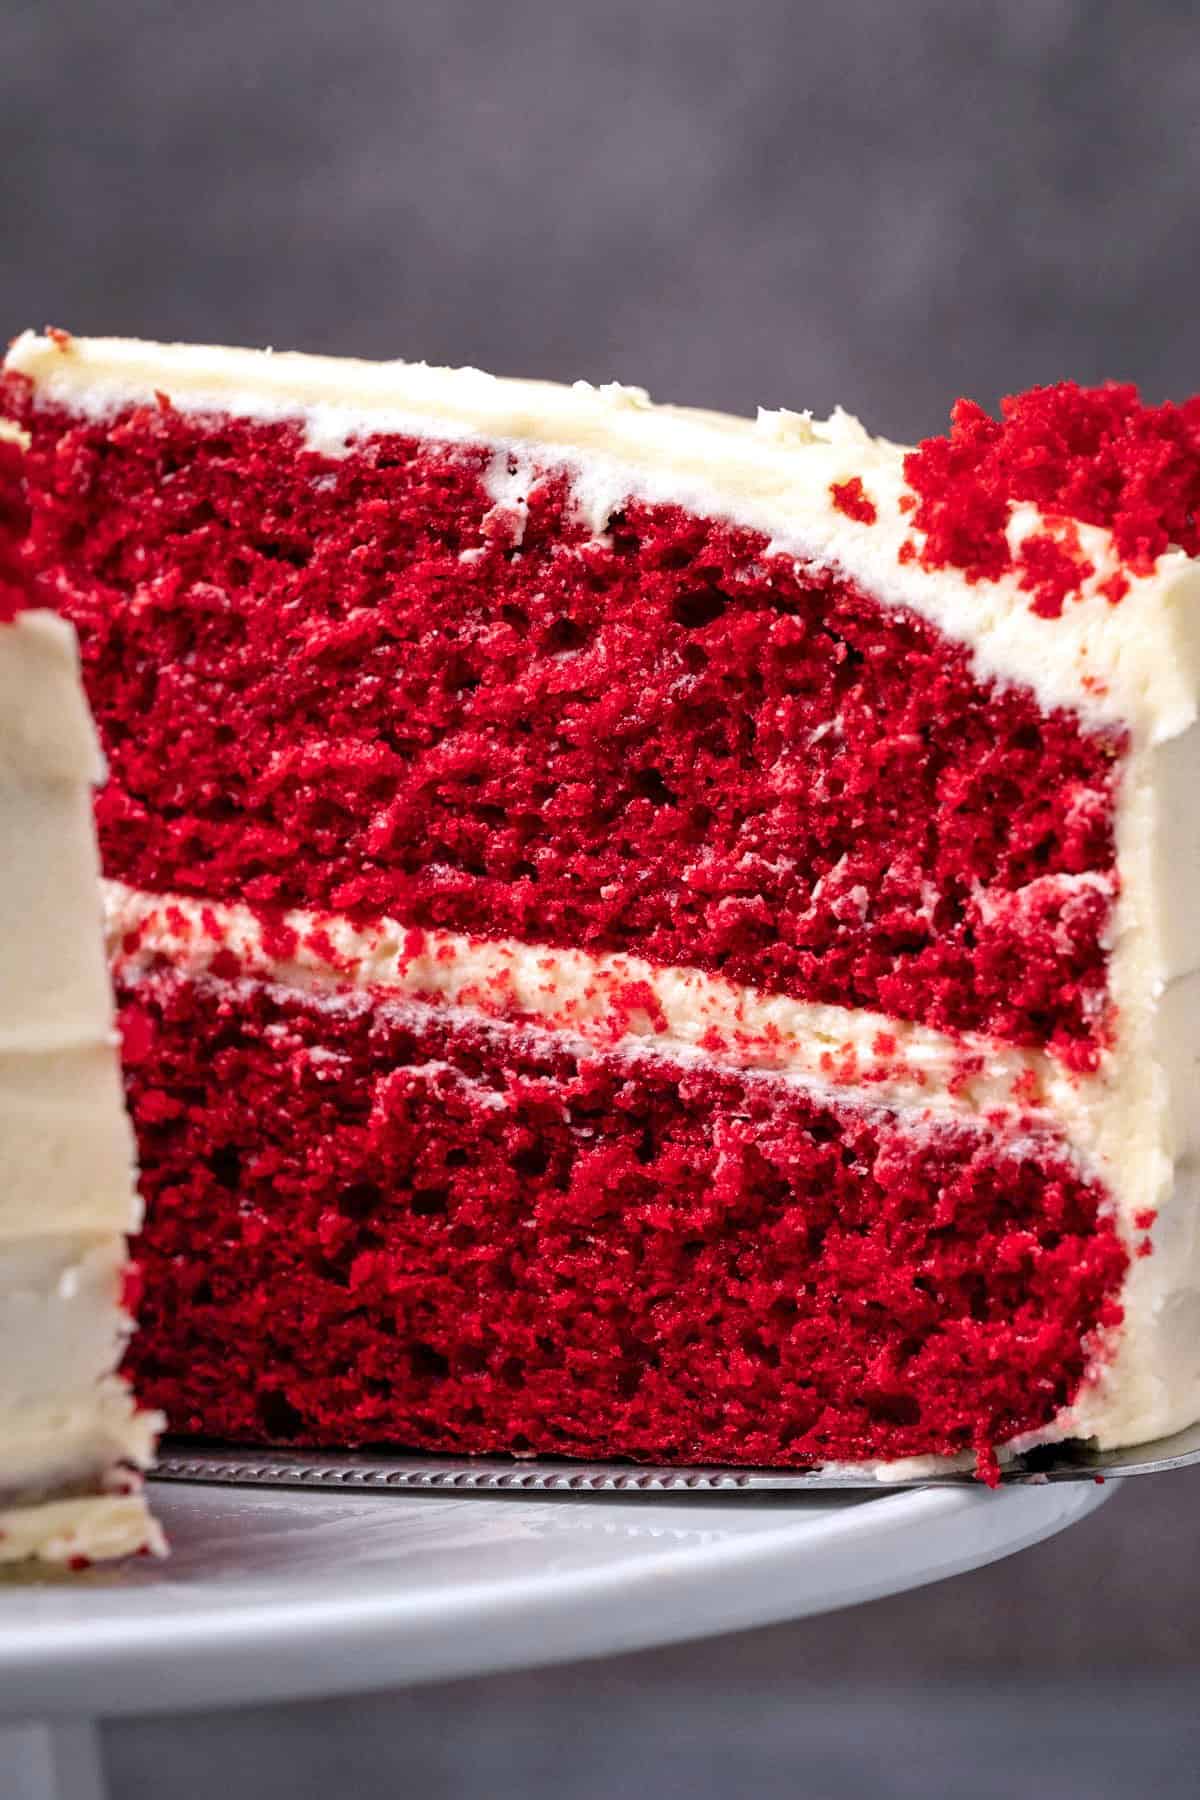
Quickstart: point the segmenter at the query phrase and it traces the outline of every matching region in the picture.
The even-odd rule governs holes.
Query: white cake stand
[[[0,1584],[0,1756],[4,1800],[100,1800],[104,1791],[94,1723],[104,1717],[332,1695],[630,1650],[811,1615],[878,1598],[978,1567],[1045,1539],[1096,1509],[1113,1485],[1063,1484],[986,1490],[964,1487],[790,1495],[586,1496],[351,1494],[192,1486],[155,1487],[154,1500],[173,1544],[171,1560]]]

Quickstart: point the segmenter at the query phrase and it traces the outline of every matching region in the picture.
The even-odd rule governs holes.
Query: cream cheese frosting
[[[1104,1359],[1064,1425],[1065,1434],[1096,1439],[1102,1447],[1142,1442],[1177,1431],[1200,1417],[1200,807],[1200,724],[1164,743],[1136,747],[1128,758],[1118,796],[1116,824],[1117,865],[1121,881],[1109,952],[1109,989],[1115,1006],[1116,1035],[1099,1071],[1111,1149],[1105,1175],[1132,1255],[1122,1300],[1126,1317],[1110,1357]],[[1150,1218],[1149,1255],[1137,1254],[1148,1234],[1138,1230],[1138,1218]]]
[[[974,1124],[1003,1112],[1015,1133],[1049,1132],[1061,1138],[1086,1176],[1096,1176],[1110,1159],[1103,1082],[1069,1073],[1048,1055],[971,1034],[950,1035],[881,1013],[761,992],[691,968],[661,966],[625,953],[595,954],[503,939],[484,940],[434,928],[415,932],[388,918],[365,927],[339,915],[294,911],[279,923],[296,941],[287,959],[272,952],[260,917],[249,907],[139,892],[119,882],[105,882],[107,933],[112,962],[127,981],[163,962],[192,978],[210,974],[215,960],[232,950],[243,976],[329,999],[355,991],[442,1007],[504,1022],[535,1023],[600,1049],[709,1059],[733,1068],[779,1075],[837,1103],[888,1107],[919,1121]]]
[[[578,510],[597,535],[629,498],[676,504],[763,534],[772,553],[846,574],[890,607],[914,612],[969,649],[979,676],[1029,687],[1043,708],[1069,707],[1087,726],[1123,726],[1130,741],[1117,796],[1116,833],[1119,885],[1109,958],[1117,1032],[1095,1076],[1079,1077],[995,1044],[970,1045],[980,1068],[951,1094],[951,1070],[963,1047],[875,1014],[848,1015],[639,965],[667,1027],[625,1013],[617,1034],[695,1048],[716,1017],[737,1053],[771,1040],[775,1067],[797,1079],[829,1080],[822,1058],[852,1053],[854,1076],[842,1089],[904,1107],[984,1108],[1030,1071],[1042,1116],[1105,1182],[1131,1256],[1122,1327],[1098,1351],[1093,1379],[1044,1437],[1089,1436],[1105,1447],[1154,1438],[1200,1417],[1200,809],[1193,800],[1200,783],[1200,563],[1168,549],[1147,573],[1124,568],[1109,532],[1080,523],[1080,545],[1094,571],[1059,619],[1038,617],[1016,575],[971,584],[955,569],[927,569],[898,555],[911,531],[902,447],[872,437],[847,414],[761,413],[755,421],[653,404],[640,389],[501,380],[481,372],[250,351],[24,335],[11,347],[6,365],[33,381],[39,401],[97,418],[165,396],[181,411],[296,423],[316,456],[339,457],[368,435],[395,433],[491,447],[486,481],[494,504],[521,520],[531,485],[546,468],[567,471]],[[481,945],[448,937],[419,978],[446,1003],[472,1005],[501,966],[527,1011],[571,1018],[571,1027],[595,1034],[613,1026],[614,1007],[587,994],[631,973],[566,954],[520,945]],[[186,905],[167,922],[158,904],[119,889],[109,896],[114,918],[139,920],[148,942],[188,965],[207,954]],[[334,920],[342,977],[401,985],[418,979],[400,961],[391,922],[367,939]],[[296,961],[284,970],[258,959],[266,978],[328,983],[300,920]],[[876,511],[873,523],[846,516],[830,490],[857,476]],[[220,920],[252,962],[260,955],[252,917],[233,907]],[[1044,522],[1033,507],[1016,507],[1008,522],[1014,547]],[[1121,605],[1111,605],[1103,586],[1119,571],[1129,584]],[[897,1038],[901,1056],[876,1054],[879,1036]]]
[[[99,913],[99,873],[89,794],[103,770],[79,680],[73,632],[50,613],[28,612],[0,628],[0,837],[9,848],[0,875],[0,1140],[4,1148],[4,1181],[0,1189],[0,1561],[92,1559],[162,1547],[135,1472],[150,1462],[156,1419],[137,1408],[117,1369],[131,1323],[121,1303],[127,1239],[140,1217],[133,1173],[133,1142],[123,1105]]]

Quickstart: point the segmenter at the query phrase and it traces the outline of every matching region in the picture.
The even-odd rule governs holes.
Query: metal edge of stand
[[[341,1453],[179,1444],[167,1440],[150,1477],[165,1482],[323,1490],[635,1495],[719,1494],[853,1490],[878,1493],[930,1486],[979,1486],[972,1470],[951,1470],[893,1476],[840,1465],[804,1470],[699,1466],[673,1467],[536,1458],[466,1457],[368,1452]],[[1200,1422],[1172,1436],[1130,1449],[1098,1451],[1073,1442],[1035,1449],[1001,1468],[1003,1485],[1038,1485],[1051,1482],[1117,1479],[1163,1472],[1200,1462],[1200,1427]]]

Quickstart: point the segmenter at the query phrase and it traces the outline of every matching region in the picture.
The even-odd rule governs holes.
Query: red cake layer
[[[173,1429],[237,1441],[340,1445],[377,1442],[449,1452],[516,1451],[785,1465],[974,1449],[990,1467],[991,1446],[1047,1423],[1085,1379],[1088,1333],[1120,1321],[1117,1293],[1127,1261],[1098,1188],[1082,1181],[1052,1142],[1024,1136],[1016,1145],[956,1124],[914,1129],[883,1109],[848,1110],[782,1080],[706,1065],[583,1051],[564,1036],[481,1024],[347,993],[330,1006],[279,988],[154,972],[121,988],[126,1071],[149,1213],[139,1249],[146,1294],[129,1359],[144,1402],[165,1408]]]
[[[1092,1066],[1105,1033],[1105,946],[1111,894],[1070,877],[1113,871],[1113,773],[1125,744],[1063,712],[1044,715],[1029,692],[976,681],[967,650],[824,571],[799,572],[755,535],[663,506],[629,505],[599,541],[574,514],[561,476],[537,483],[525,522],[493,506],[485,487],[491,452],[379,437],[335,461],[305,451],[298,426],[187,418],[164,405],[100,425],[31,409],[21,380],[9,378],[9,401],[35,431],[26,471],[34,521],[25,554],[39,593],[80,627],[88,688],[112,771],[99,811],[105,870],[145,889],[337,911],[685,963],[766,988],[1055,1048],[1076,1066]]]

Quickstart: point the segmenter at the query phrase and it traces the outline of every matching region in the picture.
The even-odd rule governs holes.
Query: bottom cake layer
[[[322,996],[246,980],[192,979],[162,969],[130,974],[120,987],[127,1079],[148,1215],[138,1251],[146,1288],[129,1360],[144,1403],[164,1408],[173,1430],[236,1441],[783,1465],[975,1452],[987,1473],[997,1446],[1047,1427],[1078,1392],[1115,1324],[1126,1256],[1104,1200],[1056,1142],[852,1105],[785,1077],[738,1071],[695,1057],[601,1051],[560,1035],[354,991]]]

